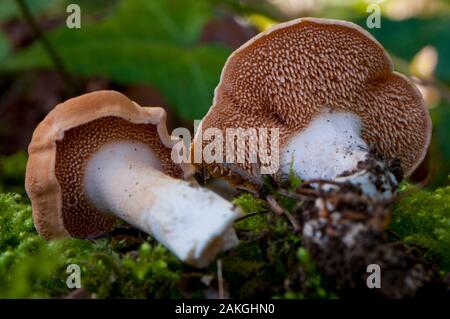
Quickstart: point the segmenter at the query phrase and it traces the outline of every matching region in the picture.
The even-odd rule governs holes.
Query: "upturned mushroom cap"
[[[223,69],[220,82],[216,89],[212,107],[202,121],[201,128],[196,135],[194,143],[206,128],[217,128],[224,131],[228,128],[280,128],[280,148],[295,134],[305,129],[315,115],[325,108],[355,113],[361,119],[363,140],[386,158],[400,158],[405,175],[411,174],[425,156],[431,138],[431,121],[422,97],[413,83],[406,77],[393,71],[393,64],[382,46],[364,29],[350,22],[311,18],[302,18],[278,25],[266,32],[259,34],[234,52],[227,61]],[[251,169],[246,162],[243,167]]]
[[[162,171],[170,176],[180,178],[190,178],[194,171],[192,166],[184,164],[176,165],[171,159],[171,148],[177,141],[170,138],[165,124],[166,112],[160,107],[141,107],[120,93],[113,91],[99,91],[74,98],[56,106],[38,126],[34,132],[28,151],[29,155],[26,172],[25,187],[32,204],[34,223],[40,234],[47,239],[70,236],[84,238],[98,235],[107,232],[113,227],[115,219],[101,213],[87,201],[83,188],[84,169],[90,156],[106,143],[125,140],[134,140],[148,144],[160,160]]]

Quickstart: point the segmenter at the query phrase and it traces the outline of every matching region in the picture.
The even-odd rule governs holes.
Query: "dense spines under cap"
[[[366,142],[388,158],[400,158],[405,175],[410,174],[423,159],[430,140],[431,130],[431,122],[420,93],[408,79],[394,72],[391,61],[381,45],[363,29],[351,23],[333,20],[304,18],[279,25],[265,33],[258,35],[232,54],[223,70],[221,80],[217,88],[213,105],[203,120],[202,130],[212,127],[224,130],[228,128],[239,127],[243,128],[276,127],[280,128],[281,147],[294,134],[302,131],[319,112],[325,107],[340,111],[352,111],[362,119],[362,136]]]
[[[79,184],[84,172],[76,170],[85,166],[84,162],[90,156],[89,152],[98,149],[98,140],[110,140],[114,138],[134,138],[148,143],[163,162],[164,172],[175,177],[189,178],[193,172],[193,167],[184,164],[178,165],[170,161],[171,147],[177,142],[171,140],[165,124],[166,114],[163,109],[156,107],[141,107],[116,91],[98,91],[71,99],[55,107],[37,127],[29,147],[29,158],[27,165],[25,186],[32,203],[34,223],[40,234],[47,239],[64,237],[71,235],[79,237],[95,236],[102,232],[109,230],[112,225],[112,220],[99,214],[95,215],[93,209],[86,206]],[[73,145],[77,149],[67,150],[69,144]],[[61,159],[64,153],[73,157]],[[70,141],[66,139],[75,136],[77,140]],[[81,195],[74,200],[72,196],[76,194]],[[72,177],[67,174],[70,170]],[[88,216],[81,215],[88,212]],[[95,124],[101,124],[98,128]]]
[[[57,142],[56,164],[55,173],[61,187],[63,205],[62,214],[65,227],[72,237],[87,237],[100,234],[111,229],[115,218],[100,214],[94,206],[88,202],[85,196],[83,179],[87,163],[93,153],[99,150],[102,146],[115,141],[128,141],[132,143],[138,141],[149,146],[159,158],[163,172],[177,178],[183,178],[183,172],[179,166],[172,163],[169,149],[162,144],[155,126],[151,124],[134,124],[122,119],[114,117],[105,117],[67,131],[63,139]]]

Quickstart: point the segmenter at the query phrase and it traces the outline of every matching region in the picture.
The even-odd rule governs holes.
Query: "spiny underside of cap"
[[[176,165],[171,159],[171,146],[175,143],[168,134],[165,122],[166,114],[163,109],[156,107],[141,107],[134,103],[121,93],[113,91],[97,91],[74,98],[56,106],[36,128],[28,149],[29,155],[26,172],[25,187],[32,204],[34,224],[41,235],[47,239],[66,237],[70,235],[76,237],[89,237],[98,235],[110,230],[113,225],[113,219],[97,211],[87,202],[82,188],[83,170],[90,155],[101,147],[102,143],[106,143],[116,140],[134,140],[148,144],[160,159],[164,173],[172,176],[189,178],[193,169],[188,165]]]
[[[166,174],[176,178],[183,178],[183,172],[180,166],[174,164],[171,159],[171,151],[161,141],[154,124],[134,124],[118,117],[105,117],[72,129],[68,130],[62,140],[57,142],[56,162],[55,173],[61,187],[62,197],[62,215],[65,227],[71,236],[83,238],[104,233],[112,228],[115,219],[99,212],[86,198],[84,191],[84,172],[89,158],[104,145],[116,141],[142,142],[150,147],[161,161],[162,171]]]
[[[218,128],[225,132],[225,128],[279,128],[281,146],[293,135],[305,129],[313,117],[326,107],[338,111],[349,111],[358,115],[363,123],[362,138],[379,153],[388,158],[399,158],[406,176],[410,174],[424,158],[430,140],[431,130],[431,122],[422,98],[418,90],[406,77],[393,72],[391,61],[380,44],[361,28],[351,23],[321,19],[299,19],[278,26],[269,32],[258,35],[232,54],[228,60],[222,72],[221,81],[216,89],[213,106],[202,121],[202,130],[209,128]],[[244,163],[243,168],[250,169],[249,163]]]

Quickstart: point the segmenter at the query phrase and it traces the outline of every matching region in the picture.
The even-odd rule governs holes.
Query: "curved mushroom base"
[[[240,214],[232,204],[211,191],[197,187],[185,181],[172,178],[158,170],[158,161],[155,155],[147,145],[134,141],[123,141],[107,144],[94,154],[88,162],[84,179],[86,196],[95,207],[104,213],[113,215],[151,235],[165,246],[184,262],[200,267],[206,266],[215,256],[218,252],[235,246],[238,242],[237,237],[232,228],[232,223]]]
[[[330,180],[344,184],[349,183],[359,188],[364,195],[375,200],[389,200],[393,195],[401,178],[401,174],[393,174],[390,170],[389,163],[383,160],[379,160],[369,152],[369,147],[361,137],[361,121],[355,114],[344,112],[338,112],[326,110],[310,122],[309,126],[300,133],[293,136],[282,151],[281,162],[281,173],[285,178],[293,170],[296,175],[305,180],[321,179]],[[336,187],[331,184],[323,185],[323,190],[329,190]],[[318,186],[316,182],[311,186]],[[401,167],[397,168],[401,171]]]

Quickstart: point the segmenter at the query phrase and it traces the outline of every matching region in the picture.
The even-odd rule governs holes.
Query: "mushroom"
[[[182,260],[194,266],[203,267],[219,252],[235,245],[238,239],[231,225],[240,213],[232,204],[211,191],[195,186],[192,180],[194,170],[191,164],[176,164],[171,155],[171,148],[177,141],[169,136],[165,125],[166,113],[161,107],[141,107],[120,93],[112,91],[99,91],[74,98],[56,106],[36,128],[29,146],[29,159],[27,164],[25,188],[32,203],[34,223],[39,233],[47,239],[66,237],[89,238],[97,237],[110,231],[118,218],[151,235]]]
[[[371,182],[363,191],[369,195],[379,195],[383,198],[389,197],[399,180],[394,174],[385,174],[382,178],[383,187],[374,188],[372,173],[358,169],[358,163],[364,162],[372,151],[386,159],[399,159],[403,174],[409,176],[424,158],[430,141],[431,131],[431,122],[421,94],[409,79],[393,70],[393,64],[383,47],[366,31],[353,23],[335,20],[310,18],[302,18],[280,24],[248,41],[231,55],[224,66],[219,84],[216,89],[212,107],[202,120],[194,138],[192,154],[196,165],[209,168],[212,172],[228,172],[221,163],[211,163],[202,158],[202,151],[207,141],[202,137],[209,128],[225,131],[230,128],[250,129],[275,128],[279,129],[279,150],[275,147],[268,153],[280,155],[274,172],[286,177],[292,167],[296,174],[303,179],[340,179],[362,185]],[[236,163],[249,172],[253,171],[248,146],[244,163]],[[266,165],[260,151],[258,156],[262,165]],[[223,143],[235,143],[226,139]],[[380,168],[385,168],[384,164],[379,162]]]

